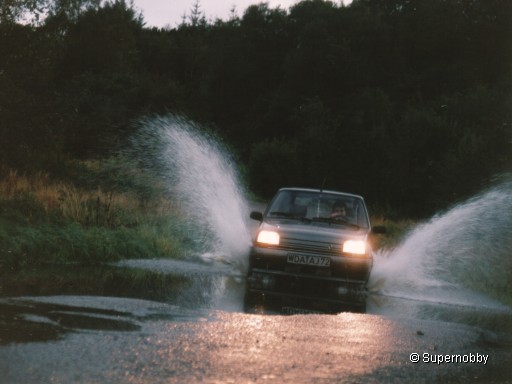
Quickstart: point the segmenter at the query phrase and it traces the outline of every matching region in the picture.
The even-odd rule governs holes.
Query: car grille
[[[325,254],[336,255],[340,255],[342,251],[341,245],[328,243],[294,239],[290,238],[281,238],[280,245],[274,248],[287,251],[304,252],[313,253],[325,255]]]

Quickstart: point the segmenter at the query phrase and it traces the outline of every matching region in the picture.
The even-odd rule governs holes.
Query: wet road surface
[[[496,334],[478,328],[446,322],[392,318],[367,314],[343,313],[336,315],[301,315],[287,316],[248,314],[220,311],[190,312],[165,304],[118,298],[55,297],[47,298],[9,300],[12,305],[26,306],[23,321],[61,328],[56,337],[44,342],[9,343],[0,347],[1,383],[59,383],[82,382],[176,383],[191,382],[222,383],[267,382],[321,383],[349,382],[510,382],[512,346],[500,342]],[[438,363],[439,356],[459,356],[460,362]],[[419,354],[420,362],[412,364],[410,356],[415,353]]]
[[[491,311],[373,295],[368,298],[367,313],[313,314],[286,316],[275,314],[247,314],[242,311],[243,280],[231,273],[229,267],[221,266],[206,280],[200,269],[186,263],[168,264],[159,262],[143,261],[145,268],[168,268],[193,277],[196,282],[177,295],[176,299],[166,302],[128,298],[75,295],[2,298],[0,302],[0,383],[110,383],[114,382],[141,383],[289,383],[444,382],[512,382],[512,341],[510,329],[511,312]]]

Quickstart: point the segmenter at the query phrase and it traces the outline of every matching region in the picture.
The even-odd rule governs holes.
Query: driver
[[[347,218],[347,211],[345,203],[341,201],[338,201],[334,203],[330,217],[331,218],[338,220],[346,220]]]

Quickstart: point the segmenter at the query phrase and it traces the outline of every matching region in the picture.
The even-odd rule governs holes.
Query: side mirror
[[[254,220],[261,221],[259,222],[263,221],[263,214],[261,212],[253,211],[250,214],[250,218]]]
[[[378,225],[379,226],[376,226],[372,227],[372,231],[371,232],[375,234],[386,234],[387,232],[386,227]]]

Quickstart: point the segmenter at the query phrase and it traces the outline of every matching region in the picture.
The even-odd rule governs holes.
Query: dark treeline
[[[322,186],[364,194],[374,207],[404,215],[427,215],[475,192],[493,176],[510,168],[512,133],[512,1],[505,0],[354,0],[350,7],[323,0],[301,1],[286,11],[263,4],[248,7],[240,18],[234,14],[227,20],[207,21],[197,3],[180,27],[161,29],[146,27],[142,15],[124,1],[103,2],[92,0],[28,0],[3,2],[0,11],[0,161],[7,166],[26,171],[42,169],[58,175],[67,160],[107,157],[120,147],[135,128],[134,121],[144,115],[180,113],[215,130],[233,150],[251,190],[262,196],[270,196],[279,186]],[[45,18],[28,25],[19,22],[23,11],[37,15],[37,9],[46,9]]]

